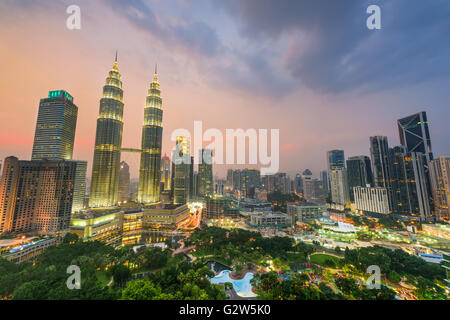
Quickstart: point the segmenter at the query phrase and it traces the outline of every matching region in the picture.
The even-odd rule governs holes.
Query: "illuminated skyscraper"
[[[120,168],[120,158],[122,141],[123,121],[123,94],[121,78],[117,64],[117,54],[114,65],[109,72],[103,91],[103,96],[100,102],[99,114],[97,122],[97,126],[94,155],[93,164],[92,178],[89,203],[90,207],[101,207],[112,206],[116,204],[118,200],[119,172]]]
[[[437,159],[431,161],[429,165],[430,165],[430,175],[433,194],[433,198],[437,217],[440,219],[450,221],[450,158],[442,156]]]
[[[212,149],[202,149],[199,151],[201,162],[198,166],[198,179],[197,192],[198,196],[202,197],[208,194],[213,194],[214,185],[213,184],[213,176],[212,153]]]
[[[171,189],[171,176],[170,171],[171,163],[170,159],[166,154],[161,160],[161,189],[162,187],[164,191],[167,191]]]
[[[349,200],[349,193],[347,177],[347,172],[345,168],[341,167],[337,167],[331,171],[329,176],[331,189],[330,187],[332,202],[341,205],[346,205]]]
[[[138,192],[138,201],[142,203],[153,203],[159,201],[161,173],[161,155],[162,133],[162,116],[163,116],[160,86],[158,81],[156,67],[153,80],[150,86],[146,100],[146,105],[144,111],[144,122],[142,130],[142,149],[140,167],[139,185]]]
[[[331,177],[331,171],[332,171],[337,168],[345,168],[345,161],[344,150],[332,150],[327,152],[327,159],[328,179],[328,190],[331,191],[331,180],[330,175]]]
[[[32,160],[41,160],[45,158],[51,160],[70,160],[72,159],[77,118],[78,108],[73,102],[73,97],[67,92],[63,90],[49,91],[48,97],[40,100],[38,115],[35,132],[32,155]]]
[[[433,202],[431,198],[432,192],[430,177],[429,163],[433,158],[429,128],[426,112],[419,112],[419,113],[408,116],[397,121],[399,131],[400,143],[405,148],[407,156],[411,158],[416,185],[417,197],[419,201],[420,219],[427,219],[432,218],[432,214],[434,210],[433,206]]]
[[[118,201],[121,202],[125,202],[130,200],[130,173],[128,164],[124,161],[121,161],[120,165],[119,178],[119,190]]]
[[[73,201],[72,208],[72,212],[76,212],[80,211],[84,208],[84,204],[86,192],[86,181],[87,165],[87,161],[80,161],[76,160],[76,170],[74,186]]]
[[[327,158],[328,172],[329,172],[336,168],[343,168],[345,167],[345,163],[344,150],[332,150],[327,152]]]
[[[74,141],[77,119],[78,108],[73,102],[73,97],[67,92],[63,90],[58,90],[54,91],[50,91],[47,98],[41,99],[38,113],[32,155],[32,160],[71,160],[73,155]],[[76,170],[74,191],[73,198],[72,212],[76,212],[83,209],[86,186],[86,177],[87,161],[76,161]]]
[[[349,188],[350,201],[354,202],[354,187],[359,187],[357,186],[363,187],[372,186],[373,180],[370,158],[366,156],[357,156],[355,157],[350,157],[347,161],[347,172]]]
[[[185,137],[180,136],[176,138],[176,149],[174,155],[173,160],[175,164],[175,170],[173,184],[174,182],[174,203],[179,204],[183,204],[187,203],[190,199],[190,195],[191,193],[190,188],[191,184],[190,179],[191,162],[190,149],[190,137]]]
[[[406,148],[407,153],[415,152],[417,153],[421,153],[425,156],[426,164],[433,158],[429,128],[426,112],[419,112],[419,113],[408,116],[397,121],[399,132],[400,141],[402,146]]]

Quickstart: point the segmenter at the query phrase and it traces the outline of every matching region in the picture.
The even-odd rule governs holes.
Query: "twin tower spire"
[[[108,207],[115,206],[118,201],[119,179],[120,161],[122,145],[123,119],[123,94],[121,77],[118,66],[117,50],[113,67],[109,72],[103,90],[103,95],[100,101],[99,115],[97,121],[97,125],[89,203],[89,207]],[[157,67],[155,64],[155,73],[147,94],[144,112],[144,123],[142,129],[141,157],[139,174],[138,201],[144,204],[158,202],[160,191],[160,170],[162,135],[162,119],[163,115],[161,93],[157,75]]]

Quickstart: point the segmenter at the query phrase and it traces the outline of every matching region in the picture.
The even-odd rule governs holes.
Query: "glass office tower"
[[[428,122],[426,112],[419,112],[419,113],[408,116],[397,121],[398,126],[401,145],[405,147],[407,152],[410,153],[412,152],[421,153],[425,156],[427,164],[431,160],[433,160],[433,156]]]
[[[176,138],[176,149],[173,156],[173,160],[175,172],[174,173],[174,178],[172,182],[174,186],[174,204],[183,204],[187,203],[190,199],[191,191],[191,177],[190,173],[191,169],[190,142],[190,138],[187,137],[180,136]]]
[[[73,102],[73,97],[67,92],[63,90],[49,91],[48,97],[40,100],[37,122],[35,132],[32,154],[32,160],[40,160],[44,159],[55,160],[70,160],[72,159],[77,118],[78,108]]]
[[[373,178],[371,166],[370,158],[366,156],[358,156],[354,157],[350,157],[347,161],[347,169],[349,189],[350,199],[352,201],[354,201],[354,193],[353,188],[359,186],[363,187],[372,186],[373,182]]]

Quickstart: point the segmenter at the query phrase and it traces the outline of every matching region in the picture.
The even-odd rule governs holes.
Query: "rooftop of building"
[[[72,214],[72,219],[91,219],[100,217],[111,214],[116,213],[122,211],[118,208],[104,208],[100,209],[91,209],[77,213]]]
[[[323,207],[326,205],[322,205],[312,202],[311,202],[305,201],[307,202],[302,202],[295,204],[291,204],[295,206],[308,207]]]

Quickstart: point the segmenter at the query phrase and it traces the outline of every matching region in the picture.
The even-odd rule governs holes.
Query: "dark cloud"
[[[362,86],[374,90],[411,84],[442,76],[448,76],[450,69],[450,43],[447,38],[450,31],[450,2],[445,0],[419,1],[398,0],[394,1],[364,0],[346,0],[336,1],[314,0],[217,0],[216,5],[222,8],[239,24],[242,35],[253,41],[258,42],[270,40],[274,46],[282,36],[289,38],[290,47],[283,62],[286,71],[301,83],[313,88],[326,91],[340,91],[357,88]],[[366,10],[369,4],[378,4],[382,9],[382,30],[371,31],[366,28]],[[305,35],[309,41],[303,41],[301,35]]]
[[[197,21],[185,21],[181,24],[172,24],[167,21],[160,21],[147,3],[149,1],[139,0],[132,0],[128,1],[118,0],[106,0],[105,3],[122,16],[128,19],[130,22],[143,30],[151,33],[158,37],[161,41],[173,44],[180,45],[189,50],[194,51],[203,55],[217,55],[221,45],[216,33],[210,26],[203,22]]]

